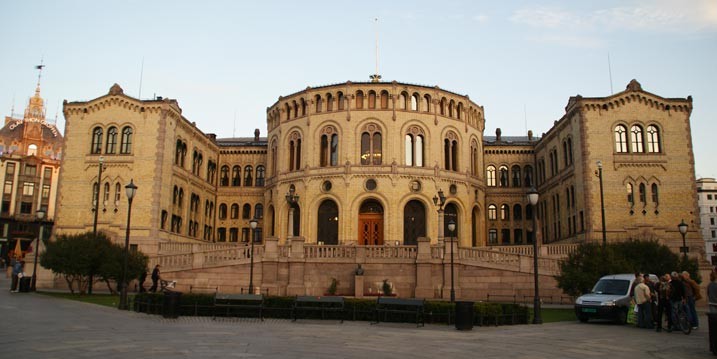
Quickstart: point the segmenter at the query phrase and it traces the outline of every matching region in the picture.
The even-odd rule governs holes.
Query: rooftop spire
[[[40,84],[41,80],[42,70],[45,66],[42,59],[40,65],[36,65],[35,67],[38,71],[38,79],[36,88],[34,96],[30,98],[29,103],[25,111],[24,120],[28,120],[45,121],[45,115],[44,100],[40,96]]]
[[[380,82],[381,77],[379,74],[379,50],[378,43],[379,45],[378,39],[379,41],[378,34],[378,18],[374,18],[375,26],[375,74],[371,75],[370,78],[371,78],[371,82]]]

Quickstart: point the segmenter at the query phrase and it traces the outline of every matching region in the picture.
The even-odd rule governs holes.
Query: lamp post
[[[539,288],[538,254],[539,255],[538,247],[537,226],[537,210],[536,206],[539,199],[539,194],[533,186],[527,193],[527,199],[533,210],[533,255],[534,277],[534,301],[533,305],[534,309],[534,315],[533,324],[542,324],[540,299]]]
[[[98,160],[99,164],[97,184],[97,190],[95,194],[94,206],[93,211],[94,211],[93,228],[93,235],[96,239],[97,232],[97,228],[99,208],[100,197],[101,189],[101,181],[103,170],[104,157],[100,156]],[[93,272],[89,272],[88,294],[92,294],[93,281]]]
[[[684,219],[682,219],[680,224],[678,224],[678,228],[683,240],[683,245],[681,248],[681,252],[683,252],[683,258],[686,263],[687,260],[687,254],[689,250],[689,249],[686,245],[685,237],[688,229],[688,225],[684,222]]]
[[[439,240],[443,240],[444,234],[444,224],[443,207],[445,204],[446,198],[441,188],[438,192],[433,198],[434,205],[438,206],[438,236]],[[444,260],[445,254],[445,243],[444,245],[444,253],[441,258],[442,262],[442,278],[441,295],[441,299],[443,296],[443,288],[445,285],[445,264]]]
[[[454,278],[454,267],[453,244],[453,237],[456,228],[456,224],[453,218],[451,218],[448,223],[448,229],[450,233],[451,250],[450,253],[450,261],[451,279],[450,298],[451,304],[455,302]]]
[[[252,218],[249,223],[252,230],[252,235],[250,239],[251,240],[250,255],[250,273],[249,290],[249,294],[253,294],[253,275],[254,253],[254,243],[256,239],[256,233],[255,231],[257,227],[258,222],[256,218]]]
[[[133,197],[135,196],[138,187],[131,180],[129,184],[125,186],[128,203],[127,222],[125,242],[123,265],[120,285],[121,289],[119,309],[124,310],[128,310],[127,289],[127,282],[126,284],[128,262],[129,250],[130,222]]]
[[[604,200],[603,179],[603,167],[602,163],[599,159],[596,164],[597,164],[598,169],[595,174],[599,178],[600,198],[601,211],[602,233],[602,237],[603,247],[606,247],[606,235],[605,212]]]
[[[288,231],[289,239],[295,235],[293,230],[294,224],[293,222],[294,218],[294,210],[295,212],[294,205],[299,201],[299,195],[295,195],[295,186],[291,185],[288,192],[285,196],[287,201],[289,205]]]
[[[44,218],[47,212],[43,209],[36,210],[36,214],[39,224],[39,232],[34,250],[35,250],[35,254],[33,268],[33,272],[31,280],[31,284],[30,291],[36,291],[37,267],[38,260],[39,254],[39,244],[40,240],[43,235],[44,223]]]

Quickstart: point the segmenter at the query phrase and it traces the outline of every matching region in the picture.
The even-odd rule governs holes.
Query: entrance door
[[[360,214],[359,219],[359,245],[383,245],[383,214]]]

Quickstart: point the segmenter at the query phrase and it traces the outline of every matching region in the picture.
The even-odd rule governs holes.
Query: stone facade
[[[705,243],[706,259],[713,265],[717,265],[717,187],[717,181],[713,178],[701,178],[697,180],[697,191],[701,226],[701,233]]]

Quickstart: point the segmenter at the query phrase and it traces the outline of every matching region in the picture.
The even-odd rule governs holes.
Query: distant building
[[[697,188],[702,239],[704,237],[705,244],[706,258],[710,261],[712,265],[717,265],[717,181],[713,178],[701,178],[697,180]]]
[[[19,239],[23,255],[31,248],[31,242],[38,234],[37,210],[42,210],[46,212],[44,220],[52,222],[55,217],[55,202],[57,195],[60,162],[62,155],[63,137],[54,124],[46,122],[45,102],[40,95],[40,87],[38,82],[34,95],[30,99],[24,114],[5,116],[4,126],[0,130],[0,181],[3,185],[0,213],[0,242],[2,246],[2,258],[7,258],[17,247],[16,243]],[[46,229],[51,226],[48,222]]]

